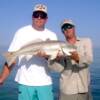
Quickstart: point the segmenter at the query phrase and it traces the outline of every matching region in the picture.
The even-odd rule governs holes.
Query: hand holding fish
[[[47,59],[49,58],[49,54],[48,56],[45,51],[41,50],[42,51],[38,51],[36,55],[40,57],[45,57],[43,58]]]
[[[64,57],[64,55],[61,50],[58,50],[58,51],[56,58],[57,62],[58,61],[62,58]]]
[[[71,59],[72,59],[76,62],[79,63],[79,54],[75,51],[73,52],[69,52],[72,54],[70,55]]]

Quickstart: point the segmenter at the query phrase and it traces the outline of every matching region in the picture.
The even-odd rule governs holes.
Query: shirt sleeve
[[[90,39],[88,38],[86,39],[84,39],[82,43],[83,48],[84,49],[80,51],[80,59],[79,64],[80,66],[84,66],[84,64],[87,65],[92,63],[93,59],[93,54],[92,47],[92,43]]]
[[[10,45],[8,49],[9,52],[17,51],[20,47],[20,39],[18,35],[18,32],[16,32],[13,39],[12,40]]]
[[[50,35],[48,36],[50,36],[50,40],[58,40],[58,38],[55,32],[50,31]]]

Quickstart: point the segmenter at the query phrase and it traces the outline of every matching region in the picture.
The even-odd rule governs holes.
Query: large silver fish
[[[67,56],[71,54],[69,53],[72,52],[76,50],[76,47],[72,45],[70,45],[62,41],[57,41],[53,40],[55,41],[50,40],[48,41],[44,41],[34,42],[34,41],[24,46],[18,50],[13,52],[8,52],[4,53],[4,55],[6,59],[9,66],[15,61],[18,56],[23,55],[33,55],[33,56],[37,54],[39,51],[43,51],[44,52],[49,56],[50,56],[49,60],[51,60],[55,59],[59,51],[61,52],[59,53],[63,53],[62,54]]]

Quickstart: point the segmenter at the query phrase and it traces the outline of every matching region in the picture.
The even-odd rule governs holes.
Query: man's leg
[[[41,100],[54,100],[54,97],[52,89],[52,85],[49,85],[45,86],[37,86],[36,90],[37,90],[38,99]]]
[[[31,86],[28,86],[19,84],[19,89],[18,100],[38,100],[37,97],[37,95],[35,91],[35,88]]]

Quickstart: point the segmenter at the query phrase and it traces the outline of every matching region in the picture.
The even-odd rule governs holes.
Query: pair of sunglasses
[[[61,29],[62,29],[62,31],[73,28],[74,26],[75,25],[68,24],[64,24]]]
[[[43,12],[39,11],[36,11],[35,13],[34,11],[32,16],[33,18],[37,18],[46,19],[47,18],[47,14]]]

